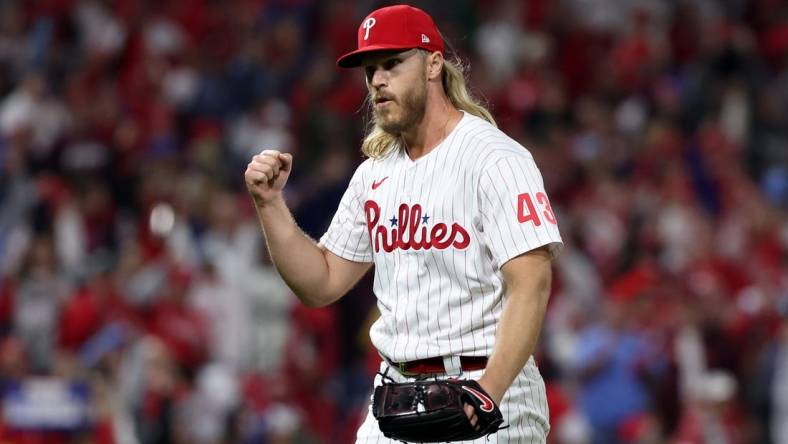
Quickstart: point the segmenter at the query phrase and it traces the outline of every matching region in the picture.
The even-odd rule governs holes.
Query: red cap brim
[[[381,44],[377,45],[370,45],[360,49],[355,50],[340,57],[336,62],[337,66],[344,68],[354,68],[360,66],[362,57],[366,54],[371,52],[386,51],[407,50],[415,47],[411,45],[402,45]]]

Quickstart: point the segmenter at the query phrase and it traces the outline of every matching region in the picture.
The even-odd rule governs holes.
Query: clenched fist
[[[257,205],[264,205],[281,196],[281,192],[285,185],[291,171],[293,158],[291,154],[273,150],[263,150],[260,154],[254,155],[245,172],[245,180],[247,188],[252,196]]]

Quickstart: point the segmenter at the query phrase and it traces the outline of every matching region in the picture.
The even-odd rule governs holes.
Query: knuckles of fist
[[[275,150],[265,150],[258,154],[253,156],[251,161],[247,166],[246,174],[247,182],[255,185],[272,180],[278,176],[280,172],[288,166],[290,160],[290,156]]]

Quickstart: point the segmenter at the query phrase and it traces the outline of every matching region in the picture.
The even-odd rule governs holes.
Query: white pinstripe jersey
[[[365,160],[356,170],[327,231],[319,242],[335,255],[353,261],[375,263],[374,291],[381,315],[370,330],[372,342],[384,356],[395,362],[450,355],[490,356],[505,297],[500,267],[512,258],[540,246],[549,245],[553,253],[563,244],[544,188],[542,178],[529,151],[484,120],[466,113],[451,133],[429,153],[413,162],[401,148],[381,158]]]

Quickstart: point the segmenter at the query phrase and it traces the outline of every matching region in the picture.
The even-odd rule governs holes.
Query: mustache
[[[377,103],[381,101],[387,100],[392,101],[396,101],[395,96],[394,96],[390,94],[383,93],[379,93],[371,96],[371,99],[372,103]]]

